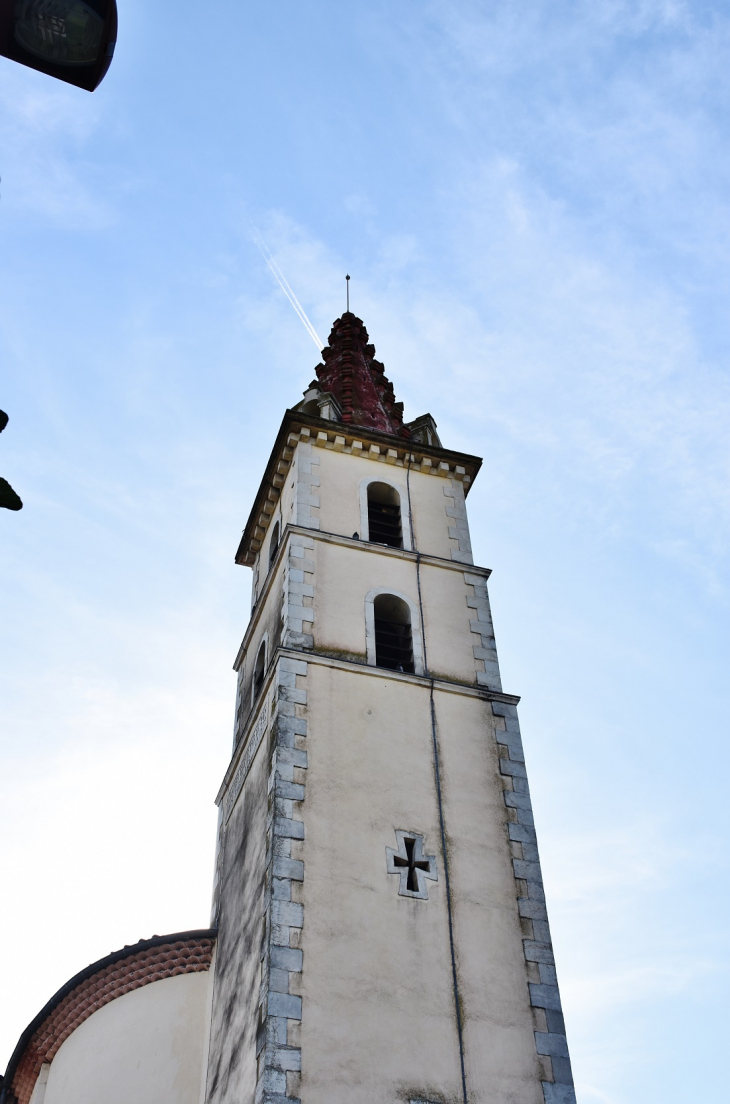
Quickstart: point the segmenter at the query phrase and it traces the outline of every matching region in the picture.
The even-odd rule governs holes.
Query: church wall
[[[303,805],[305,877],[301,890],[304,907],[302,993],[302,1100],[326,1104],[389,1104],[398,1099],[460,1100],[459,1054],[450,958],[444,872],[434,774],[428,687],[380,673],[337,670],[309,661],[308,672],[307,795]],[[521,934],[489,704],[474,695],[436,692],[446,828],[450,851],[455,932],[470,1100],[497,1099],[515,1104],[538,1104],[541,1099]],[[424,852],[437,856],[438,882],[428,882],[428,901],[398,895],[398,877],[387,873],[385,847],[395,847],[397,828],[424,834]]]
[[[239,656],[237,670],[244,664],[240,701],[236,723],[236,730],[239,736],[256,703],[252,702],[252,687],[255,663],[261,643],[266,636],[267,652],[267,669],[271,662],[274,654],[281,641],[282,620],[281,616],[283,593],[283,577],[281,573],[273,573],[271,581],[271,586],[264,595],[267,578],[261,579],[261,590],[262,596],[252,614],[253,622],[251,634],[244,653]]]
[[[280,523],[279,538],[280,542],[287,524],[297,523],[296,506],[298,485],[303,474],[302,467],[308,467],[306,454],[311,454],[311,445],[304,444],[297,447],[293,457],[292,465],[276,499],[271,500],[271,511],[265,536],[253,570],[254,574],[253,582],[257,591],[256,600],[265,587],[269,566],[271,543],[276,522]]]
[[[220,904],[218,918],[218,935],[208,1069],[208,1094],[205,1101],[211,1104],[253,1104],[257,1076],[256,1043],[258,994],[260,982],[267,852],[267,794],[270,755],[264,738],[254,757],[242,791],[227,820],[229,809],[223,804],[223,830],[219,863]]]
[[[201,1094],[210,972],[199,972],[164,979],[122,995],[98,1010],[81,1024],[61,1046],[50,1065],[42,1104],[130,1104],[199,1104]]]
[[[407,499],[407,471],[405,465],[391,464],[355,455],[348,456],[344,462],[341,454],[330,449],[312,447],[312,454],[319,462],[319,488],[320,506],[316,513],[321,531],[335,533],[350,537],[355,531],[362,535],[359,489],[362,479],[376,479],[393,485]],[[449,560],[453,550],[457,548],[457,541],[449,536],[449,528],[454,526],[454,520],[445,512],[454,505],[452,494],[452,480],[436,475],[428,475],[413,469],[409,479],[412,511],[417,548],[422,552]]]
[[[408,476],[402,441],[361,455],[350,429],[314,430],[294,425],[269,468],[238,557],[258,571],[258,598],[246,637],[244,700],[250,703],[252,673],[261,639],[268,633],[269,665],[279,643],[286,650],[246,725],[219,796],[225,828],[221,855],[220,984],[212,1024],[210,1104],[320,1104],[497,1100],[509,1104],[575,1104],[514,698],[502,693],[487,590],[488,570],[473,566],[464,491],[479,464],[421,456]],[[410,605],[416,677],[375,668],[374,597],[381,592],[395,592]],[[365,487],[371,480],[389,483],[401,496],[405,550],[368,541]],[[421,838],[428,862],[416,896],[406,894],[392,849],[404,847],[404,832]],[[434,702],[447,852],[443,853],[432,729],[431,694]],[[282,546],[269,573],[272,530],[279,520]],[[450,915],[458,982],[457,1002],[453,975]],[[411,551],[410,507],[418,559]],[[452,894],[445,893],[447,857]]]
[[[296,495],[297,485],[302,475],[302,466],[301,462],[307,451],[306,447],[302,449],[297,445],[294,455],[291,468],[280,490],[278,509],[282,519],[282,529],[289,523],[296,523]]]
[[[366,647],[365,624],[365,597],[375,587],[390,588],[407,597],[418,612],[418,586],[415,563],[413,556],[400,556],[378,546],[366,545],[362,547],[334,544],[314,538],[315,571],[314,630],[315,648],[351,656],[365,661]],[[474,612],[466,605],[471,589],[465,581],[463,568],[434,566],[423,562],[420,569],[429,668],[441,676],[476,684],[476,667],[473,647],[480,640],[470,630],[470,619]],[[320,579],[326,580],[326,585],[316,585]],[[419,618],[416,614],[415,625],[417,630]]]
[[[375,587],[391,588],[409,598],[414,610],[418,610],[418,584],[413,556],[400,556],[381,546],[365,544],[361,547],[332,544],[314,536],[312,555],[315,562],[314,579],[326,580],[326,585],[314,586],[314,648],[366,661],[365,597]],[[481,640],[469,630],[474,613],[466,603],[474,589],[465,582],[465,571],[460,567],[422,563],[420,570],[430,670],[440,676],[476,684],[476,671],[484,665],[475,663],[474,648]],[[253,670],[260,643],[266,634],[269,658],[281,641],[283,577],[280,573],[254,613],[255,625],[241,661],[245,663],[238,727],[250,716]],[[418,628],[418,616],[413,623]]]
[[[429,671],[434,677],[443,677],[475,684],[477,667],[475,661],[474,646],[480,639],[469,629],[473,613],[467,603],[472,590],[465,580],[465,570],[449,570],[424,563],[420,569],[424,619]]]
[[[543,1104],[541,1087],[523,939],[532,929],[524,930],[520,920],[499,763],[491,703],[436,690],[435,701],[442,791],[448,839],[456,950],[459,963],[459,988],[462,1005],[468,1085],[474,1090],[474,1100],[494,1099],[529,1104]]]
[[[409,682],[336,670],[310,663],[307,795],[303,810],[306,834],[303,852],[305,860],[302,995],[302,1100],[324,1104],[390,1104],[401,1095],[419,1097],[426,1087],[449,1100],[459,1096],[459,1057],[451,979],[442,864],[438,848],[439,829],[429,748],[429,706],[427,689]],[[423,834],[425,852],[438,855],[439,882],[429,883],[428,902],[398,896],[398,877],[386,873],[386,847],[396,847],[395,829],[411,829]]]

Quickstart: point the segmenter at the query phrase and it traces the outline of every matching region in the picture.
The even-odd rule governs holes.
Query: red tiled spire
[[[333,325],[326,348],[322,351],[323,361],[315,368],[321,390],[331,393],[340,405],[343,422],[403,437],[409,437],[409,431],[403,424],[403,404],[395,402],[393,386],[384,374],[384,365],[374,359],[375,349],[369,342],[368,333],[362,321],[350,312],[345,312]]]

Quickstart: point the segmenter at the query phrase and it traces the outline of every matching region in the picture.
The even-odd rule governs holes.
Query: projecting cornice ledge
[[[245,723],[216,798],[216,804],[220,805],[233,778],[240,766],[247,748],[252,742],[251,733],[260,728],[260,737],[264,733],[270,721],[267,702],[279,658],[287,658],[367,676],[419,685],[430,691],[431,685],[438,691],[477,698],[484,701],[499,702],[511,706],[517,706],[521,700],[518,696],[453,680],[395,671],[362,662],[339,658],[314,650],[303,650],[278,647],[273,653],[267,669],[259,696]]]
[[[315,530],[289,524],[286,531],[298,532],[316,541],[332,543],[356,549],[366,548],[369,553],[388,557],[406,559],[415,563],[417,560],[422,564],[470,574],[481,575],[486,579],[490,577],[492,569],[468,563],[414,550],[394,547],[357,538],[351,538],[343,535],[322,530]]]
[[[300,659],[316,664],[337,669],[353,671],[366,676],[390,679],[420,685],[430,689],[432,684],[437,690],[480,698],[487,701],[497,701],[516,706],[522,700],[517,696],[456,680],[396,671],[355,660],[348,660],[328,655],[326,651],[289,649],[279,647],[277,655]]]
[[[471,455],[411,441],[364,428],[288,410],[285,414],[235,557],[235,563],[250,566],[255,562],[291,464],[297,444],[304,441],[326,449],[363,456],[376,462],[403,467],[437,476],[455,478],[463,482],[466,496],[482,464],[481,458]]]

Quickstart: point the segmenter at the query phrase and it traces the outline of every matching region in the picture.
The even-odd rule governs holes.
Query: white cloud
[[[495,167],[462,184],[452,203],[461,216],[452,229],[463,299],[428,268],[424,278],[409,257],[418,255],[419,244],[409,245],[404,265],[391,266],[384,287],[380,260],[368,274],[357,274],[357,304],[402,399],[418,392],[418,401],[439,409],[439,418],[463,425],[475,438],[496,432],[514,447],[547,457],[560,473],[561,493],[609,527],[635,496],[652,498],[651,507],[668,527],[668,548],[680,531],[696,561],[706,561],[709,530],[713,536],[713,557],[726,552],[730,535],[730,442],[725,431],[730,408],[730,383],[718,370],[703,363],[692,324],[679,297],[660,283],[612,269],[589,251],[573,220],[526,184]],[[280,264],[318,319],[326,319],[342,262],[304,232],[279,218],[273,235]],[[275,296],[263,313],[259,298],[250,300],[249,319],[258,314],[260,333],[270,324]],[[403,255],[397,238],[391,247],[386,238],[382,255]]]
[[[42,75],[3,60],[0,72],[0,137],[3,150],[2,176],[3,186],[3,205],[6,211],[29,214],[69,230],[76,229],[88,232],[107,226],[115,217],[112,202],[90,182],[98,170],[93,161],[93,138],[100,124],[101,110],[88,93],[53,81]]]

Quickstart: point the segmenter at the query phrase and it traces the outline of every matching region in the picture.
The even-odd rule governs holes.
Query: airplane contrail
[[[320,352],[325,345],[318,336],[307,315],[273,257],[258,231],[255,227],[252,227],[252,237],[266,263],[296,312]]]

